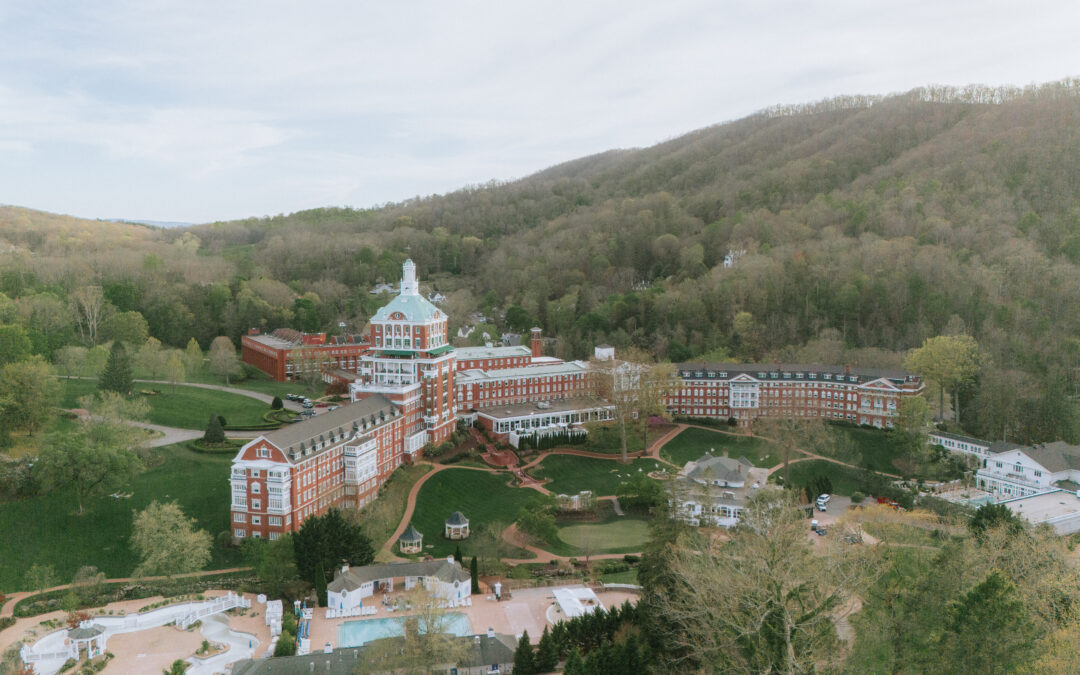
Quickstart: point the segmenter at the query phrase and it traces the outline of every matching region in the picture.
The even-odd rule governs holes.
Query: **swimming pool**
[[[404,635],[404,625],[405,617],[395,617],[346,622],[339,627],[338,647],[357,647],[373,640]],[[458,636],[468,636],[474,634],[467,616],[461,613],[451,612],[445,615],[445,632]]]

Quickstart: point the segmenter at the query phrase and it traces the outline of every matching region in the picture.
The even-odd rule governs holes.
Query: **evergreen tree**
[[[474,555],[470,562],[471,588],[471,594],[477,595],[481,593],[479,582],[478,565],[476,556]]]
[[[569,653],[563,669],[563,675],[586,675],[586,671],[585,664],[577,647],[573,647]]]
[[[535,662],[535,668],[537,672],[544,673],[554,671],[557,667],[559,658],[557,645],[555,639],[547,626],[545,626],[540,640],[538,646]]]
[[[533,675],[536,671],[534,655],[533,651],[527,631],[524,631],[514,654],[514,658],[513,673],[520,675]]]
[[[225,442],[225,433],[219,416],[211,415],[202,440],[208,444],[219,444]]]
[[[275,396],[272,401],[271,406],[272,410],[281,410],[283,407],[283,403],[281,397]]]
[[[315,587],[320,607],[326,607],[328,603],[327,598],[327,587],[326,574],[324,569],[321,565],[316,567],[315,574]]]
[[[464,564],[464,560],[461,549],[460,544],[457,544],[454,553],[454,560],[460,564]]]
[[[112,345],[105,369],[99,381],[99,389],[118,393],[125,396],[130,395],[132,388],[132,368],[129,356],[126,351],[122,342],[116,341]]]

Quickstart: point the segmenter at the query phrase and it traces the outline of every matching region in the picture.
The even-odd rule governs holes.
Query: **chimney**
[[[531,355],[533,359],[542,356],[542,336],[541,338],[542,329],[538,327],[533,327],[531,330]]]
[[[348,573],[349,569],[349,565],[347,563],[342,565],[341,570],[341,574],[344,575]]]
[[[260,330],[256,327],[251,327],[253,328],[249,328],[248,335],[251,336],[258,335],[260,334]]]
[[[495,637],[495,632],[493,627],[489,627],[487,630],[487,637],[490,638],[494,639]]]

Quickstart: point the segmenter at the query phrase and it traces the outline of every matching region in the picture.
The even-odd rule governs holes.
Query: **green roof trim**
[[[383,349],[379,350],[379,354],[389,356],[401,356],[410,357],[414,355],[414,352],[410,350],[397,350]]]
[[[433,349],[427,350],[428,353],[434,355],[439,355],[444,353],[452,349],[452,345],[447,344]]]

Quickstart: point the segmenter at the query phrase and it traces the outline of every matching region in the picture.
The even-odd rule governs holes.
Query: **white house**
[[[406,592],[420,584],[435,597],[448,601],[463,600],[471,594],[471,576],[452,556],[446,559],[356,567],[344,566],[336,572],[334,580],[327,585],[327,602],[331,609],[355,609],[361,606],[363,599],[374,595],[377,590],[392,592],[396,583],[402,583]]]
[[[756,490],[767,485],[768,470],[755,468],[744,456],[737,460],[729,458],[726,454],[717,458],[708,453],[695,461],[688,462],[677,479],[671,482],[671,502],[678,516],[693,526],[706,525],[729,527],[736,525],[749,498]]]
[[[1070,481],[1080,484],[1080,447],[1058,441],[1051,443],[1043,443],[1027,447],[1016,446],[1001,452],[992,453],[985,460],[984,467],[976,473],[977,487],[993,494],[1000,500],[1039,494],[1053,490],[1059,481]]]

